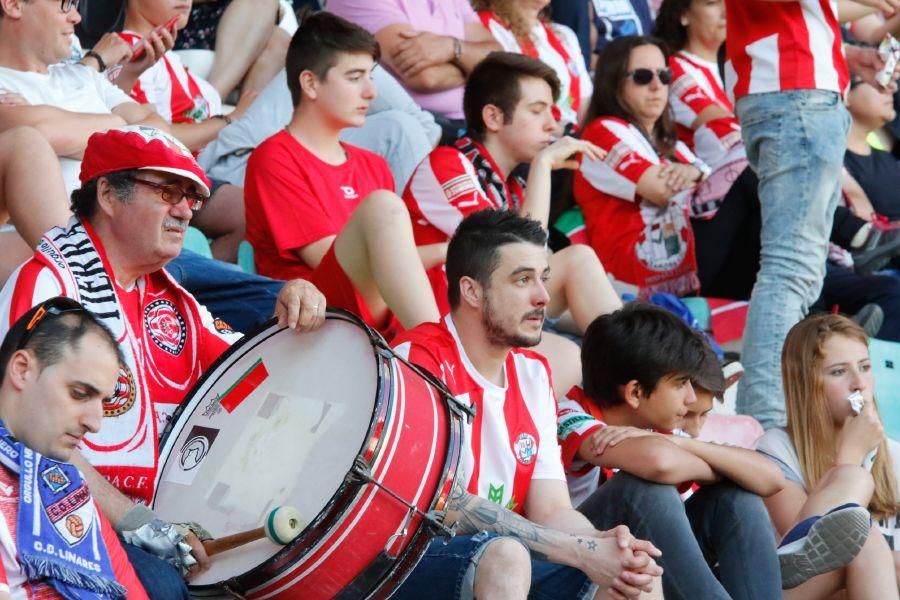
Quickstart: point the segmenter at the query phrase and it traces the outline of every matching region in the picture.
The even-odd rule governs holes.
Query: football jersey
[[[18,560],[16,537],[19,502],[19,477],[4,467],[0,466],[0,544],[0,558],[2,565],[0,572],[0,591],[10,594],[12,600],[62,600],[62,596],[52,586],[45,583],[28,581]],[[128,600],[147,600],[147,594],[139,581],[115,532],[105,516],[98,511],[93,514],[99,514],[102,537],[106,546],[112,568],[118,582],[126,588]]]
[[[789,2],[775,2],[759,0],[726,0],[727,42],[726,89],[734,102],[745,95],[799,89],[815,89],[832,91],[843,94],[849,85],[849,76],[837,14],[837,0],[800,0]]]
[[[562,457],[571,498],[574,506],[578,506],[585,500],[604,482],[616,473],[618,469],[599,467],[580,459],[577,454],[582,444],[589,435],[606,427],[601,407],[587,396],[581,387],[575,385],[559,402],[557,421],[559,442],[562,448]],[[677,485],[678,493],[685,494],[695,485],[692,480]],[[677,432],[658,431],[663,434],[670,435]]]
[[[475,417],[465,426],[463,450],[459,472],[469,492],[522,514],[531,481],[545,479],[565,480],[556,435],[556,403],[552,389],[549,366],[543,356],[525,349],[511,349],[504,365],[505,386],[499,386],[485,379],[469,361],[450,316],[446,315],[442,323],[424,323],[399,335],[394,342],[394,347],[399,355],[431,372],[442,380],[461,403],[475,408]]]
[[[518,210],[524,202],[524,191],[521,181],[512,173],[505,181],[499,181],[499,170],[487,150],[477,142],[466,139],[464,144],[453,146],[441,146],[432,151],[418,166],[411,177],[403,193],[403,198],[411,218],[416,246],[422,246],[449,241],[461,221],[470,214],[487,209],[505,209]],[[445,314],[450,310],[447,298],[448,286],[443,263],[427,271],[441,314]],[[471,148],[488,168],[480,174],[472,160],[472,154],[468,155],[460,148]],[[492,184],[485,186],[482,182],[489,179]]]
[[[578,125],[578,113],[583,103],[588,102],[593,92],[593,85],[576,36],[572,30],[564,25],[554,23],[550,24],[542,22],[535,26],[530,33],[530,39],[520,41],[511,30],[507,28],[493,11],[479,11],[478,15],[485,26],[505,51],[523,54],[540,60],[553,69],[560,80],[560,96],[554,108],[554,117],[565,124]]]
[[[285,129],[264,141],[252,154],[248,162],[245,181],[246,235],[253,247],[256,266],[259,274],[278,279],[308,278],[313,270],[295,252],[316,241],[339,233],[362,200],[376,190],[395,190],[393,177],[385,159],[371,152],[342,142],[347,158],[341,165],[329,165],[307,149]]]

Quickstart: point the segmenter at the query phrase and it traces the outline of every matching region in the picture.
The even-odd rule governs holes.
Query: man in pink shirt
[[[455,139],[455,134],[463,125],[462,103],[464,82],[470,71],[490,52],[501,49],[488,30],[484,27],[467,0],[329,0],[327,10],[358,24],[374,35],[382,50],[382,61],[409,91],[415,101],[425,109],[433,113],[449,138],[441,142]]]

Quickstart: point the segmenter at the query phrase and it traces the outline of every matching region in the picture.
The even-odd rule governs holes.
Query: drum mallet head
[[[262,527],[202,542],[208,556],[212,556],[238,547],[265,538],[270,539],[273,543],[283,546],[294,540],[303,530],[307,524],[298,510],[290,506],[281,506],[269,511]]]

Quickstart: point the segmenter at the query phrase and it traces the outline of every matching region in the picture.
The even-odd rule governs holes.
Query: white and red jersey
[[[682,50],[670,56],[669,64],[673,74],[673,80],[670,86],[669,98],[680,139],[705,163],[715,169],[732,148],[742,143],[740,125],[734,114],[733,105],[727,96],[716,64]],[[729,116],[710,120],[695,130],[693,125],[701,113],[711,106],[717,106],[728,112]]]
[[[727,38],[726,91],[734,101],[748,94],[764,93],[800,89],[814,89],[832,91],[843,94],[848,87],[849,77],[837,15],[837,0],[800,0],[789,2],[775,2],[760,0],[726,0]]]
[[[175,51],[168,51],[153,65],[143,72],[131,91],[131,97],[141,104],[151,104],[162,118],[171,123],[195,123],[203,121],[222,112],[222,101],[218,92],[209,82],[193,74],[186,68]],[[134,47],[142,38],[136,33],[125,31],[118,34],[126,41]]]
[[[45,583],[29,582],[19,561],[16,540],[17,525],[19,505],[19,476],[0,465],[0,546],[0,560],[2,564],[0,571],[0,593],[8,593],[13,600],[62,600],[62,596],[52,586]],[[147,596],[115,532],[107,519],[98,509],[95,514],[99,515],[102,538],[106,546],[112,569],[118,582],[126,588],[128,600],[146,600]]]
[[[549,366],[543,356],[525,349],[512,349],[504,365],[505,386],[499,386],[485,379],[469,361],[449,314],[440,324],[425,323],[399,335],[394,342],[397,353],[441,378],[459,401],[476,409],[475,418],[465,427],[463,452],[459,472],[465,476],[466,490],[522,514],[532,480],[550,479],[563,481],[565,477],[556,436],[556,402],[552,388]]]
[[[176,409],[192,386],[221,353],[240,337],[223,322],[212,317],[209,312],[161,270],[139,278],[133,287],[125,289],[110,275],[114,300],[125,315],[125,332],[118,340],[120,346],[130,348],[136,367],[122,364],[114,396],[104,402],[104,426],[99,433],[85,436],[81,449],[87,459],[121,491],[147,503],[152,496],[157,458],[157,440]],[[45,256],[39,252],[14,272],[0,292],[0,337],[4,336],[14,322],[31,307],[46,299],[61,295],[77,298],[79,291],[68,286],[57,270],[47,264]],[[99,240],[86,223],[85,228],[99,254],[98,268],[112,273]],[[79,276],[65,261],[59,260],[59,267],[72,273],[77,282]],[[59,250],[57,256],[65,256],[66,250]]]
[[[582,444],[588,436],[601,429],[607,427],[601,407],[584,393],[582,387],[574,386],[559,402],[557,418],[559,442],[562,448],[562,457],[571,498],[574,506],[578,506],[585,500],[604,482],[619,470],[596,466],[581,459],[577,455]],[[677,485],[678,492],[683,494],[694,486],[693,480]],[[676,432],[659,431],[659,433],[670,435]],[[676,434],[687,435],[680,432]]]
[[[593,85],[576,35],[570,28],[560,24],[540,22],[531,30],[529,39],[519,39],[493,11],[478,11],[481,21],[505,51],[522,54],[539,59],[555,71],[560,81],[560,97],[555,106],[554,115],[558,120],[565,124],[577,125],[579,109],[588,103],[593,92]]]
[[[487,209],[520,209],[524,201],[524,189],[521,181],[512,173],[505,181],[500,181],[496,164],[485,148],[477,142],[466,139],[462,147],[471,149],[483,163],[483,168],[481,173],[472,161],[475,154],[468,155],[458,146],[441,146],[432,151],[418,166],[411,177],[403,193],[403,199],[410,214],[416,246],[448,242],[463,219],[472,213]],[[446,314],[449,310],[446,275],[442,264],[429,269],[428,274],[441,314]]]

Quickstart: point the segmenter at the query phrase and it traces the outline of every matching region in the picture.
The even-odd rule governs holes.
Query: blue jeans
[[[749,162],[759,178],[759,196],[762,218],[760,266],[750,303],[741,358],[745,372],[738,389],[737,411],[755,417],[766,429],[786,423],[780,367],[782,346],[789,329],[802,318],[819,295],[824,277],[828,242],[834,210],[840,194],[840,177],[850,119],[839,94],[818,90],[796,90],[784,92],[747,95],[739,100],[736,107]]]
[[[277,297],[284,282],[245,272],[236,265],[204,257],[189,250],[182,250],[181,254],[165,267],[171,276],[188,291],[216,317],[222,319],[236,331],[248,332],[261,323],[273,316]]]
[[[657,561],[663,568],[663,590],[666,599],[743,600],[781,598],[781,578],[774,533],[761,498],[729,482],[724,482],[702,487],[683,503],[675,486],[653,483],[624,472],[618,472],[577,508],[599,529],[608,529],[624,523],[637,538],[649,540],[663,552]],[[718,576],[713,571],[717,563]]]
[[[173,566],[161,559],[133,545],[127,543],[120,537],[120,541],[137,576],[151,600],[161,599],[170,600],[189,600],[190,596],[185,581],[181,575]]]
[[[444,539],[436,539],[430,543],[425,555],[397,591],[391,596],[391,600],[416,600],[426,597],[447,600],[472,600],[474,596],[475,569],[488,544],[502,536],[483,532],[470,536],[456,536],[446,544]],[[584,573],[574,568],[543,561],[532,561],[531,586],[529,598],[535,600],[559,600],[593,598],[596,588]]]

